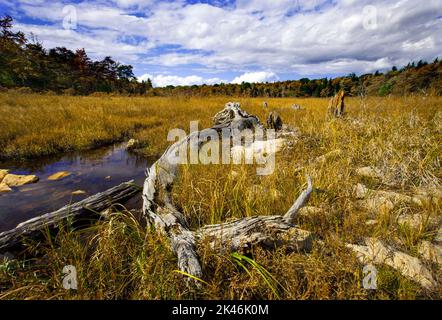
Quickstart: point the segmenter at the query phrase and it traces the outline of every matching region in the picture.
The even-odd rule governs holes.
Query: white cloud
[[[146,7],[152,5],[154,2],[154,0],[114,0],[114,1],[118,6],[123,8],[136,7]]]
[[[216,7],[204,4],[198,4],[179,7],[174,10],[158,7],[146,22],[149,33],[162,44],[173,43],[185,49],[196,49],[211,53],[210,55],[192,54],[176,54],[172,63],[170,54],[157,56],[156,61],[163,66],[174,65],[180,62],[191,64],[202,64],[208,68],[240,71],[265,70],[269,69],[279,72],[294,72],[287,66],[296,65],[308,66],[311,71],[306,74],[314,74],[326,72],[327,62],[333,63],[336,73],[348,72],[339,69],[340,61],[355,61],[354,66],[359,68],[351,71],[360,72],[376,67],[377,61],[388,58],[392,63],[420,58],[431,58],[440,54],[442,42],[437,35],[442,31],[442,20],[436,18],[442,7],[440,0],[428,0],[424,6],[413,0],[389,1],[338,1],[333,5],[320,1],[305,2],[288,0],[267,2],[256,1],[238,1],[235,9]],[[365,15],[363,10],[369,4],[377,9],[377,27],[373,30],[364,28]],[[420,41],[428,38],[433,39],[434,43],[424,42]],[[422,50],[416,52],[417,45]],[[289,14],[292,10],[296,14]]]
[[[52,48],[60,46],[64,46],[71,50],[75,50],[81,48],[85,48],[89,56],[95,59],[99,59],[107,56],[111,56],[118,61],[126,63],[136,63],[138,60],[138,55],[144,53],[154,46],[148,42],[141,42],[136,45],[132,45],[127,43],[120,43],[118,33],[114,32],[104,32],[101,30],[88,34],[84,33],[80,33],[75,30],[68,30],[62,29],[52,26],[43,26],[35,25],[17,24],[16,29],[23,31],[27,33],[37,35],[39,41],[41,41],[45,47]]]
[[[16,10],[20,10],[27,16],[48,21],[53,25],[22,25],[26,31],[32,30],[48,46],[84,47],[89,52],[93,52],[97,55],[114,55],[117,59],[135,64],[153,64],[165,70],[172,66],[184,66],[187,73],[196,74],[195,70],[205,69],[205,73],[211,72],[230,71],[248,74],[270,70],[276,73],[297,73],[301,75],[322,75],[331,73],[365,72],[390,63],[398,66],[411,60],[432,59],[442,53],[442,20],[440,16],[442,5],[440,0],[427,0],[424,5],[416,0],[337,0],[333,1],[323,0],[300,1],[288,0],[272,1],[250,0],[237,0],[235,6],[224,7],[200,3],[188,4],[184,1],[124,0],[91,0],[73,4],[77,10],[79,29],[68,35],[61,28],[63,5],[59,2],[20,0],[15,6]],[[364,22],[367,18],[364,9],[368,4],[376,9],[377,28],[364,30]],[[202,80],[192,78],[184,81],[191,82]],[[171,80],[181,82],[184,77]]]
[[[429,49],[434,48],[434,41],[432,37],[431,36],[424,39],[420,40],[416,42],[405,41],[402,45],[403,48],[407,50],[415,50],[417,51],[425,49]]]
[[[263,72],[253,72],[245,73],[240,76],[236,77],[232,80],[232,83],[241,84],[239,83],[246,82],[252,83],[267,82],[273,82],[278,80],[279,79],[277,75],[275,73],[262,71]]]
[[[139,77],[138,76],[138,81],[146,81],[147,79],[151,79],[153,86],[158,87],[164,87],[169,85],[178,86],[185,86],[207,84],[226,83],[226,81],[218,78],[210,78],[206,79],[202,77],[194,75],[188,76],[164,75],[161,74],[157,75],[145,74]]]
[[[169,85],[178,86],[185,86],[207,84],[207,85],[223,83],[235,83],[239,84],[243,82],[257,83],[260,82],[273,82],[279,79],[275,73],[271,72],[252,72],[248,73],[245,73],[240,76],[236,77],[231,81],[227,81],[219,78],[204,78],[200,76],[195,75],[185,76],[169,75],[161,74],[154,75],[150,74],[145,74],[139,77],[138,76],[138,81],[145,81],[150,78],[154,87],[164,87]]]
[[[394,63],[390,59],[386,58],[382,58],[375,61],[363,61],[355,59],[339,59],[317,63],[313,69],[311,65],[299,64],[294,64],[290,66],[296,73],[301,74],[306,74],[311,75],[317,77],[323,77],[324,74],[349,74],[355,72],[356,70],[362,73],[366,73],[373,72],[377,70],[382,70],[391,68]],[[399,66],[409,61],[403,61]]]

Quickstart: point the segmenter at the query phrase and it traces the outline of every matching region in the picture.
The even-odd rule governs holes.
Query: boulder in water
[[[2,182],[2,181],[7,174],[8,174],[9,170],[4,169],[0,169],[0,182]]]
[[[7,174],[3,179],[2,183],[5,184],[10,187],[22,186],[23,185],[37,182],[39,179],[37,176],[33,175],[23,175]]]
[[[0,182],[0,193],[6,193],[12,191],[12,190],[7,184],[3,183]]]
[[[127,142],[126,149],[128,150],[132,150],[137,148],[140,144],[139,140],[135,139],[131,139]]]
[[[72,174],[66,171],[61,171],[56,173],[55,173],[48,177],[48,180],[54,181],[59,180],[71,175]]]

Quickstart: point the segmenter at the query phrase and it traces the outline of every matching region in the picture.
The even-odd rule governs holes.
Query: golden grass
[[[306,173],[310,174],[317,189],[308,204],[322,208],[325,212],[298,217],[297,223],[301,228],[312,231],[325,245],[315,245],[312,254],[287,253],[282,249],[270,252],[255,248],[248,255],[251,261],[217,253],[203,246],[199,251],[204,270],[203,282],[200,289],[189,289],[184,285],[183,276],[176,272],[176,260],[168,247],[167,240],[141,226],[125,210],[83,232],[66,230],[54,238],[29,246],[29,258],[37,253],[40,258],[2,265],[0,273],[0,299],[34,298],[61,299],[187,299],[191,298],[220,299],[423,299],[442,298],[442,290],[440,286],[429,293],[387,266],[379,266],[378,290],[371,291],[361,288],[362,268],[352,253],[345,249],[344,242],[356,243],[367,236],[376,237],[405,252],[417,257],[417,246],[421,240],[432,240],[435,235],[435,227],[425,223],[416,230],[399,226],[394,218],[400,213],[419,213],[429,217],[442,218],[440,202],[419,207],[411,205],[397,205],[392,211],[373,216],[357,207],[352,188],[360,181],[372,189],[391,190],[410,195],[421,189],[441,188],[442,98],[409,97],[405,98],[368,98],[365,102],[353,97],[347,100],[347,118],[335,121],[325,121],[327,99],[267,99],[270,109],[277,109],[285,122],[299,128],[301,135],[294,148],[278,153],[274,175],[257,176],[253,166],[239,165],[187,165],[182,167],[178,182],[173,188],[174,200],[191,222],[192,228],[243,216],[283,214],[304,187]],[[64,97],[31,95],[17,96],[0,94],[1,121],[0,136],[3,156],[33,156],[77,148],[88,148],[100,143],[135,137],[147,143],[146,154],[155,154],[165,149],[168,129],[179,127],[188,130],[189,120],[200,120],[200,127],[210,127],[210,119],[228,101],[240,101],[243,109],[264,119],[266,111],[261,108],[263,99],[201,98],[182,98]],[[61,285],[61,270],[67,263],[77,267],[80,288],[76,291],[65,291]],[[364,166],[378,167],[385,172],[388,184],[356,176],[355,169]],[[335,149],[343,150],[340,155],[324,163],[314,164],[313,159]],[[441,268],[426,262],[436,279],[442,279]],[[289,108],[295,102],[305,109],[298,111]],[[376,219],[378,224],[366,225],[368,219]]]

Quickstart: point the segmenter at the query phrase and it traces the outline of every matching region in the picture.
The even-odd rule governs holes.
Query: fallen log
[[[99,212],[108,208],[113,204],[123,202],[133,197],[141,191],[139,187],[135,185],[133,180],[131,180],[109,189],[103,192],[94,195],[76,203],[64,206],[58,210],[35,217],[19,224],[13,229],[0,233],[0,253],[20,243],[24,237],[34,237],[39,235],[44,228],[56,228],[59,223],[67,219],[77,219],[87,217],[99,216]]]
[[[214,127],[197,132],[194,132],[171,145],[165,152],[148,170],[148,174],[144,184],[143,193],[143,213],[149,224],[153,225],[161,233],[169,238],[172,250],[177,256],[179,269],[184,273],[196,277],[202,277],[202,269],[196,251],[197,245],[208,241],[213,248],[222,248],[222,250],[237,251],[256,245],[261,245],[267,247],[274,247],[289,243],[293,249],[308,249],[311,244],[311,237],[310,232],[299,229],[292,224],[298,211],[307,202],[312,190],[312,184],[309,177],[307,190],[303,192],[293,205],[284,216],[261,216],[244,218],[231,222],[206,226],[194,231],[190,230],[184,215],[173,204],[170,192],[178,171],[178,165],[175,157],[175,153],[199,136],[201,141],[207,141],[204,137],[216,131],[218,135],[225,135],[227,131],[222,129],[230,129],[230,138],[246,129],[253,129],[262,128],[262,124],[256,116],[250,115],[241,109],[238,103],[228,103],[223,110],[217,113],[213,119]],[[198,143],[196,147],[199,151],[204,144]]]
[[[224,252],[241,252],[246,251],[253,246],[259,246],[269,249],[275,249],[282,246],[291,251],[310,251],[312,246],[313,239],[312,234],[308,231],[300,229],[291,224],[282,216],[259,216],[249,217],[225,223],[205,226],[196,231],[195,238],[200,242],[208,243],[211,248]]]

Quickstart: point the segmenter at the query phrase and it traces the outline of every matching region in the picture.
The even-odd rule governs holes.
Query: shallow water
[[[138,185],[142,185],[145,176],[144,172],[149,163],[148,159],[126,151],[123,145],[119,145],[90,151],[74,153],[58,157],[50,157],[29,161],[17,163],[0,162],[0,169],[9,169],[12,174],[36,174],[40,180],[36,183],[14,188],[12,192],[0,194],[0,232],[14,228],[17,224],[41,214],[56,210],[67,204],[75,202],[129,180],[134,179]],[[57,181],[50,181],[46,178],[59,171],[69,171],[71,175]],[[141,205],[140,198],[132,200],[128,207]],[[79,195],[72,195],[72,191],[83,190],[87,194]]]

